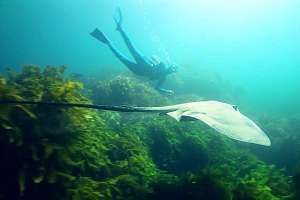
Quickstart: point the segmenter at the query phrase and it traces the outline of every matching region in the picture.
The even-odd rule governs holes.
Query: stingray
[[[101,110],[105,110],[123,112],[135,112],[156,113],[165,114],[179,121],[192,120],[200,120],[218,132],[232,139],[244,142],[257,144],[267,146],[271,145],[270,139],[268,137],[253,121],[244,115],[238,110],[237,106],[217,101],[204,101],[194,102],[158,107],[146,107],[124,106],[99,105],[91,104],[70,103],[50,102],[24,101],[2,100],[0,104],[19,104],[42,105],[47,106],[70,107],[77,107]]]

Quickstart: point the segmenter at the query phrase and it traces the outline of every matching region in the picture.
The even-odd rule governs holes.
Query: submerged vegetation
[[[40,106],[6,105],[0,105],[0,112],[0,199],[79,199],[91,200],[102,199],[139,199],[152,200],[165,199],[182,200],[186,199],[239,200],[264,200],[295,199],[299,198],[300,172],[295,169],[295,176],[291,177],[267,160],[267,153],[260,155],[257,150],[246,150],[234,142],[218,134],[201,123],[189,122],[177,123],[173,120],[163,116],[151,116],[122,114],[110,112],[98,112],[87,109],[72,108],[66,109]],[[111,80],[90,83],[86,89],[81,82],[69,78],[64,75],[65,67],[46,67],[42,69],[35,66],[25,66],[21,72],[10,72],[4,77],[0,78],[0,99],[70,102],[94,102],[104,104],[126,104],[145,105],[166,104],[172,102],[171,98],[163,97],[147,84],[128,76],[121,75]],[[268,164],[258,159],[255,154],[269,163]]]

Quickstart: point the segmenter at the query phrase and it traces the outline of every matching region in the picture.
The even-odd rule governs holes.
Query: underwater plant
[[[3,160],[1,167],[1,183],[0,196],[6,199],[97,199],[101,197],[105,199],[115,199],[119,196],[135,196],[147,189],[147,184],[156,174],[156,169],[148,156],[134,136],[126,138],[108,128],[96,112],[90,110],[51,108],[36,106],[16,106],[1,106],[0,124],[1,132],[0,140],[1,144],[1,156]],[[27,66],[18,74],[5,80],[1,78],[1,99],[24,99],[71,102],[89,102],[86,98],[82,96],[80,91],[82,87],[81,82],[71,81],[64,77],[64,68],[47,67],[43,70],[34,66]],[[137,151],[133,149],[140,147]],[[124,145],[124,150],[120,149]],[[121,189],[123,184],[125,188]],[[48,194],[45,198],[44,194]]]
[[[138,122],[128,125],[138,130],[143,141],[145,141],[149,147],[152,158],[159,169],[163,170],[169,174],[162,179],[160,178],[153,183],[154,192],[149,195],[149,199],[165,199],[166,195],[170,195],[173,199],[257,199],[293,199],[293,191],[291,178],[284,175],[284,172],[279,170],[260,161],[254,156],[249,153],[242,150],[231,141],[216,134],[206,126],[193,122],[188,122],[181,125],[170,123],[169,119],[163,119],[159,118],[150,122]],[[213,194],[221,196],[209,196]]]
[[[249,152],[247,152],[227,138],[223,137],[203,124],[192,122],[174,123],[173,119],[160,116],[151,116],[151,121],[148,116],[139,115],[131,119],[123,117],[116,113],[98,112],[86,109],[74,108],[65,109],[35,105],[0,105],[0,156],[1,160],[0,171],[0,199],[84,199],[88,200],[105,199],[109,200],[120,199],[142,200],[159,199],[232,199],[236,200],[253,199],[292,199],[296,189],[292,187],[292,179],[284,174],[284,172],[259,160]],[[66,67],[50,67],[41,68],[34,66],[25,66],[22,71],[9,74],[0,78],[0,100],[21,100],[90,103],[90,99],[85,96],[84,85],[73,78],[69,79],[65,74]],[[124,79],[127,86],[119,88],[118,92],[125,90],[134,91],[133,88],[144,88],[142,97],[134,93],[130,94],[124,93],[124,103],[133,104],[141,99],[145,104],[160,103],[173,100],[165,97],[154,99],[153,90],[144,83]],[[115,97],[114,91],[100,93],[98,101],[115,103],[120,100]],[[113,83],[108,81],[99,83],[98,87],[108,89],[101,84]],[[297,176],[293,176],[296,184]],[[122,84],[116,80],[116,85]]]
[[[132,75],[123,74],[115,77],[110,80],[90,81],[87,85],[86,89],[91,99],[97,104],[120,105],[137,105],[141,106],[152,105],[163,105],[168,103],[168,98],[164,95],[161,94],[151,86],[149,82],[142,81],[132,76]]]

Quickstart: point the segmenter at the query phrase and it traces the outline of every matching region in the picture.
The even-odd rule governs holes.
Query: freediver
[[[111,41],[106,37],[104,33],[97,28],[92,32],[90,34],[102,43],[107,45],[116,57],[131,71],[135,74],[141,76],[147,77],[151,80],[157,80],[157,84],[155,88],[159,91],[168,94],[175,94],[172,90],[162,88],[162,84],[165,82],[166,78],[169,74],[175,73],[177,71],[177,67],[173,64],[172,65],[168,65],[158,59],[154,57],[148,58],[140,53],[134,46],[126,33],[122,27],[122,14],[120,9],[118,7],[117,11],[118,17],[114,17],[114,22],[115,20],[117,26],[116,30],[119,32],[135,61],[131,61],[125,56],[117,49],[113,45]]]

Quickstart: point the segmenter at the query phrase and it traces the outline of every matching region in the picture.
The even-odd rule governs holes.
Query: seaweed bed
[[[260,200],[299,199],[300,175],[296,167],[300,154],[296,147],[300,145],[299,129],[294,121],[294,129],[286,131],[298,132],[298,138],[291,138],[277,122],[272,124],[273,119],[264,117],[260,119],[267,127],[277,147],[269,149],[235,142],[223,137],[201,123],[189,122],[178,123],[164,116],[148,115],[121,114],[113,112],[104,112],[75,108],[66,109],[37,106],[1,105],[0,114],[0,199],[45,199],[84,199],[88,200],[101,199],[121,200],[125,199],[154,200],[165,199],[182,200],[205,199]],[[89,82],[83,89],[83,83],[65,75],[65,67],[49,67],[24,66],[21,72],[10,72],[0,78],[0,99],[72,102],[148,105],[161,105],[172,103],[173,99],[164,97],[151,88],[148,84],[126,75],[121,75],[111,80]],[[292,140],[295,147],[289,145]]]

